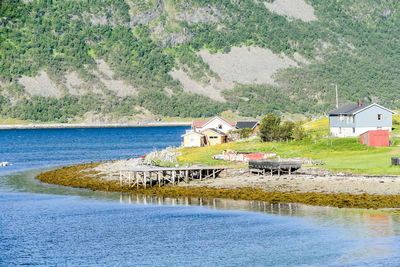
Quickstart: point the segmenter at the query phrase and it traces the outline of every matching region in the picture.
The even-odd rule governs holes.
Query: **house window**
[[[219,137],[215,136],[211,136],[208,138],[213,139],[217,139]]]
[[[353,135],[355,132],[355,128],[353,126],[352,131],[353,129]]]
[[[222,129],[222,124],[219,124],[218,127],[218,129]]]
[[[354,116],[350,115],[351,116],[347,116],[347,123],[350,124],[354,122]]]
[[[383,114],[378,114],[377,117],[379,121],[383,119]]]
[[[343,115],[339,115],[339,121],[343,121],[344,120],[344,116]]]

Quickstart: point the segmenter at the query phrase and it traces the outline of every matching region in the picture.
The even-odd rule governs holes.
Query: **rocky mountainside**
[[[395,0],[376,1],[296,0],[223,0],[219,1],[203,0],[75,0],[71,1],[51,0],[5,0],[0,3],[0,117],[40,121],[68,122],[74,120],[100,118],[108,120],[169,117],[200,117],[211,116],[229,110],[242,116],[258,117],[270,112],[311,115],[323,114],[335,106],[335,83],[339,89],[339,100],[342,104],[359,98],[366,102],[376,102],[394,109],[400,109],[400,44],[400,3]]]

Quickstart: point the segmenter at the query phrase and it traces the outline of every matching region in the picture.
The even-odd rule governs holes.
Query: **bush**
[[[304,128],[300,124],[296,124],[291,121],[284,121],[281,125],[281,119],[273,114],[270,113],[262,119],[259,132],[260,132],[260,137],[263,142],[270,141],[293,140],[291,139],[299,140],[303,139],[305,135]]]
[[[293,130],[291,137],[295,140],[301,140],[305,138],[306,136],[305,130],[303,126],[300,125],[302,124],[296,124]]]
[[[250,136],[253,132],[253,130],[249,128],[242,128],[244,129],[233,130],[235,131],[230,131],[228,134],[228,139],[231,141],[235,141],[240,139],[244,139],[250,137]]]

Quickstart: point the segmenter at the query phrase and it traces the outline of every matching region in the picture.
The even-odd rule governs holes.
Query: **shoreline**
[[[390,191],[380,194],[361,192],[358,193],[352,192],[313,190],[313,186],[309,187],[302,191],[292,187],[286,187],[281,184],[275,184],[278,178],[274,177],[268,181],[268,177],[250,176],[246,179],[254,179],[249,183],[237,183],[233,186],[228,184],[226,179],[239,181],[239,175],[235,174],[231,175],[226,178],[209,179],[202,181],[195,181],[187,184],[183,183],[179,185],[166,185],[161,187],[155,186],[146,188],[140,187],[138,188],[126,185],[121,186],[111,171],[109,173],[98,171],[102,164],[110,164],[110,162],[105,163],[91,163],[75,165],[41,173],[34,178],[46,183],[98,191],[120,192],[178,198],[183,197],[222,198],[240,200],[251,200],[273,203],[296,203],[317,206],[324,206],[344,208],[364,208],[368,209],[395,208],[400,208],[400,195]],[[334,180],[324,178],[325,182],[320,184],[328,187],[332,185],[338,187]],[[263,179],[270,186],[268,188],[259,185],[259,179]],[[289,178],[285,176],[281,179],[285,183],[289,182]],[[392,187],[394,182],[391,181],[385,186]],[[371,186],[381,183],[382,177]],[[121,161],[116,161],[119,165]],[[400,179],[396,183],[400,184]],[[317,181],[316,184],[321,183]]]
[[[72,128],[70,129],[81,128],[122,128],[127,127],[125,128],[132,127],[165,127],[186,126],[190,126],[192,122],[157,122],[145,123],[138,122],[134,123],[115,123],[105,124],[99,123],[95,124],[89,123],[78,123],[70,124],[66,123],[50,124],[6,124],[0,125],[0,130],[26,129],[65,129]]]

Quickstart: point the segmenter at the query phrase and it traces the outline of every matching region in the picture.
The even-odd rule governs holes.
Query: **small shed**
[[[227,142],[227,136],[225,133],[215,129],[211,128],[210,128],[200,132],[206,136],[206,140],[208,145],[215,145],[225,143]]]
[[[360,142],[361,144],[365,144],[372,147],[385,146],[389,146],[389,131],[387,130],[370,130],[360,135]]]
[[[205,145],[206,143],[206,139],[205,135],[192,131],[190,131],[183,135],[182,134],[183,140],[183,146],[186,147],[200,147]]]

